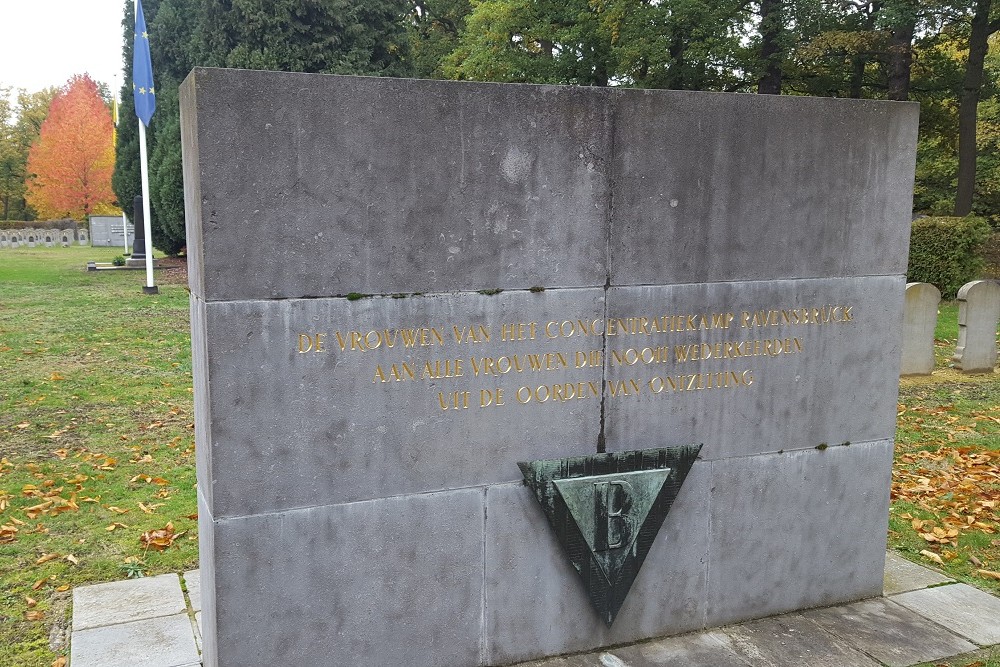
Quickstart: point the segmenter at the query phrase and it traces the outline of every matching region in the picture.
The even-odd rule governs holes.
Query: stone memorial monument
[[[198,69],[181,86],[181,112],[192,319],[205,666],[302,664],[444,666],[501,665],[877,595],[882,584],[917,119],[916,104],[725,94],[465,83]]]

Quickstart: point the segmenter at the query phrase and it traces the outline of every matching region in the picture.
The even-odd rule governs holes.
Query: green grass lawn
[[[144,271],[86,272],[86,260],[109,262],[121,248],[73,248],[0,250],[0,527],[0,665],[49,666],[68,647],[57,643],[69,614],[70,586],[123,578],[130,573],[155,574],[197,567],[197,535],[188,307],[188,296],[178,272],[156,272],[161,294],[143,295]],[[171,548],[161,552],[143,545],[143,533],[165,528],[170,524],[176,537]],[[55,652],[50,646],[50,633],[57,639]]]
[[[1000,374],[967,375],[951,368],[951,360],[958,334],[956,303],[943,303],[935,335],[936,368],[932,376],[901,379],[889,538],[890,547],[916,562],[936,568],[957,579],[1000,595]],[[1000,666],[999,657],[986,664]]]
[[[86,272],[86,260],[110,261],[121,249],[77,248],[0,250],[0,666],[49,667],[65,650],[71,586],[123,578],[128,575],[178,572],[197,567],[197,533],[187,285],[179,271],[157,273],[160,295],[142,295],[143,271]],[[981,573],[1000,571],[1000,504],[988,505],[1000,496],[1000,375],[967,376],[947,367],[957,336],[957,306],[943,303],[937,333],[937,369],[933,377],[902,380],[889,538],[891,546],[905,555],[979,587],[1000,593],[1000,581]],[[162,551],[148,545],[149,532],[169,528],[160,541],[171,545]],[[983,658],[982,666],[1000,667],[1000,657]]]

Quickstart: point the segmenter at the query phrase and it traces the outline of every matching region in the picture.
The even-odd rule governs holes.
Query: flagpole
[[[135,24],[135,39],[133,53],[133,94],[139,124],[140,164],[143,210],[143,222],[145,237],[146,284],[142,291],[147,294],[157,294],[158,290],[153,281],[153,252],[151,230],[151,221],[146,128],[155,108],[155,92],[149,50],[147,30],[140,0],[134,1]]]
[[[151,222],[149,188],[146,134],[146,126],[139,118],[140,165],[143,207],[143,219],[145,236],[146,266],[146,284],[142,291],[147,294],[158,294],[158,288],[154,285],[153,272],[153,253],[151,235]]]

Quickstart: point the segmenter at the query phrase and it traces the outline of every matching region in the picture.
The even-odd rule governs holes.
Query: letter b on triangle
[[[701,444],[680,447],[664,448],[518,463],[527,484],[533,490],[558,538],[582,580],[592,602],[606,624],[612,624],[682,484],[699,453]]]

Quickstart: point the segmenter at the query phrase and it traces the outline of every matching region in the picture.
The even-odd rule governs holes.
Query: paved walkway
[[[888,553],[886,561],[885,596],[841,606],[797,612],[736,625],[597,652],[525,663],[521,667],[906,667],[929,662],[963,665],[988,655],[988,648],[1000,644],[1000,599]],[[174,574],[81,587],[74,590],[70,667],[195,667],[200,665],[200,579],[198,570],[179,576]],[[957,656],[967,656],[967,660],[950,661]]]

